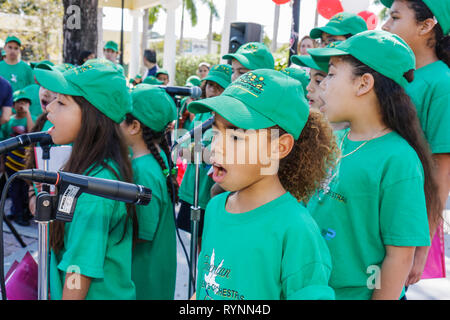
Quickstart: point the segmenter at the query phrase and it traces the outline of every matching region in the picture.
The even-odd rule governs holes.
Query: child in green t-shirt
[[[319,112],[310,111],[298,81],[283,73],[268,69],[258,69],[244,74],[231,84],[220,96],[193,102],[189,107],[192,113],[214,112],[215,117],[210,160],[214,169],[213,178],[226,192],[212,198],[206,209],[201,252],[198,261],[196,299],[334,299],[334,292],[328,285],[331,268],[329,252],[316,224],[300,201],[306,201],[326,176],[327,168],[334,163],[336,147],[331,128]]]
[[[136,208],[139,227],[138,241],[133,249],[132,262],[132,278],[136,287],[136,299],[141,300],[173,300],[175,291],[177,256],[174,206],[177,201],[178,185],[176,179],[176,172],[169,163],[170,159],[169,145],[165,135],[167,127],[176,117],[176,109],[174,101],[164,90],[156,86],[145,84],[140,84],[132,91],[133,111],[127,114],[125,121],[121,123],[121,128],[128,145],[131,147],[133,155],[132,163],[134,176],[134,183],[148,187],[152,190],[152,200],[148,206],[140,206]]]
[[[450,43],[450,0],[433,1],[429,0],[412,0],[404,1],[382,0],[383,5],[390,7],[390,17],[383,26],[383,30],[391,32],[398,35],[408,43],[416,56],[416,70],[414,74],[414,80],[405,88],[415,105],[422,129],[429,144],[436,164],[436,175],[438,180],[441,203],[444,209],[450,190],[450,132],[449,128],[450,118],[450,60],[448,43]],[[420,280],[422,273],[428,273],[428,277],[432,276],[427,270],[434,270],[432,259],[427,261],[429,247],[421,247],[416,250],[414,262],[407,284],[413,284]],[[435,221],[430,221],[430,226],[433,248],[439,248],[441,260],[444,266],[445,252],[442,245],[443,241],[443,225],[437,225]],[[445,266],[440,273],[445,273]]]
[[[10,138],[30,132],[33,126],[33,122],[30,111],[31,97],[28,93],[22,90],[14,92],[13,99],[14,102],[13,107],[16,113],[10,118],[9,122],[5,123],[2,127],[3,138],[6,139]],[[12,201],[11,213],[8,218],[23,226],[29,226],[31,216],[28,210],[28,186],[26,182],[20,179],[15,179],[11,184],[9,191],[9,195]],[[5,171],[8,177],[19,171],[24,169],[25,165],[25,155],[28,148],[20,147],[7,153],[5,157]]]
[[[114,64],[104,59],[94,59],[87,62],[82,66],[62,72],[51,66],[41,63],[35,67],[34,72],[38,83],[43,87],[58,94],[56,99],[47,106],[47,118],[54,125],[49,132],[55,144],[73,144],[71,155],[63,167],[63,171],[111,180],[133,182],[132,169],[126,144],[119,125],[132,109],[130,95],[123,72]],[[137,232],[137,222],[134,208],[121,202],[84,193],[79,196],[71,222],[53,221],[50,230],[51,255],[49,267],[50,297],[55,300],[64,299],[114,300],[119,299],[129,300],[136,298],[136,289],[131,277],[132,247],[133,239]]]
[[[341,154],[336,167],[315,197],[308,204],[308,208],[318,224],[330,250],[333,266],[330,284],[335,290],[337,299],[399,299],[404,295],[403,291],[413,260],[415,247],[429,246],[430,240],[427,212],[431,219],[438,218],[436,209],[439,205],[430,154],[421,132],[415,110],[404,88],[411,80],[415,65],[414,54],[408,45],[399,37],[384,31],[367,31],[358,34],[332,48],[310,49],[309,53],[318,65],[329,73],[319,86],[323,91],[321,95],[325,104],[324,111],[330,122],[349,121],[350,128],[336,133]]]

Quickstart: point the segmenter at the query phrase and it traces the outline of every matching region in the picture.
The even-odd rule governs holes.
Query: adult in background
[[[20,59],[21,40],[15,36],[8,36],[5,42],[5,46],[4,48],[6,55],[3,61],[0,62],[0,75],[10,82],[13,92],[20,90],[29,85],[34,83],[31,67],[26,63]]]
[[[156,74],[159,68],[158,69],[157,62],[157,56],[155,50],[148,49],[144,51],[144,55],[143,59],[144,65],[147,70],[144,74],[143,80],[144,78],[151,76],[156,76]]]

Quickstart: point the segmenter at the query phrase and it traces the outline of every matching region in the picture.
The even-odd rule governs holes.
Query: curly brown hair
[[[329,170],[333,168],[339,155],[339,149],[336,143],[332,128],[329,123],[319,111],[311,110],[308,120],[298,140],[296,140],[293,148],[287,157],[281,160],[278,173],[279,178],[284,188],[292,194],[298,200],[307,203],[310,198],[316,191],[327,177]],[[286,133],[280,128],[280,135]]]

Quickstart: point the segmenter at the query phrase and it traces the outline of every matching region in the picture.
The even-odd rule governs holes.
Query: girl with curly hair
[[[258,69],[247,73],[231,84],[220,96],[193,102],[189,107],[191,112],[198,113],[211,112],[215,114],[211,161],[214,169],[213,178],[226,192],[216,196],[209,202],[206,209],[201,253],[199,254],[196,299],[334,299],[334,292],[328,285],[331,268],[329,252],[317,226],[306,209],[300,202],[307,200],[325,177],[328,169],[334,163],[336,148],[331,128],[319,112],[310,111],[298,81],[283,73],[267,69]]]

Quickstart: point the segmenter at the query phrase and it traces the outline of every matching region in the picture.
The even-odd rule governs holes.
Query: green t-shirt
[[[343,158],[330,177],[313,198],[308,203],[307,207],[316,221],[330,250],[333,266],[329,285],[336,291],[336,299],[370,299],[376,284],[375,280],[386,254],[385,246],[429,246],[430,241],[424,190],[424,175],[421,163],[414,149],[394,131],[383,136],[369,141],[354,153],[346,156],[365,142],[359,141],[352,141],[345,137],[342,149]],[[339,145],[348,129],[336,132]]]
[[[208,203],[211,198],[210,191],[214,183],[213,179],[207,174],[211,166],[205,163],[201,163],[199,167],[200,174],[199,175],[199,194],[198,203],[201,208],[205,209]],[[195,172],[195,163],[189,163],[186,169],[179,191],[179,198],[190,204],[194,203]],[[195,116],[191,126],[188,130],[192,130],[196,124],[201,123],[209,119],[213,115],[210,113],[203,113]],[[212,138],[212,130],[207,130],[202,137],[202,144],[206,147],[210,145]]]
[[[14,92],[35,83],[31,67],[25,62],[21,61],[14,65],[8,65],[4,60],[0,62],[0,75],[10,82],[11,85]]]
[[[167,188],[166,179],[159,164],[152,154],[149,154],[132,160],[135,183],[150,188],[152,192],[152,199],[148,206],[136,206],[139,229],[139,238],[147,242],[137,242],[133,251],[132,278],[136,286],[136,299],[141,300],[173,300],[175,291],[177,262],[176,257],[177,253],[175,224],[173,212],[173,205]],[[167,164],[165,154],[161,151],[161,155]]]
[[[12,115],[9,121],[1,126],[1,136],[2,140],[7,139],[14,137],[18,135],[25,134],[27,131],[27,119],[26,117],[18,119],[17,120],[16,115]]]
[[[209,203],[206,210],[201,250],[198,261],[197,285],[196,298],[200,300],[208,299],[253,300],[305,299],[309,300],[322,299],[334,299],[334,292],[328,285],[331,269],[331,261],[329,252],[316,224],[308,212],[291,194],[287,193],[264,205],[248,212],[236,214],[227,212],[225,207],[229,192],[225,192],[213,198]]]
[[[416,70],[414,74],[414,81],[407,86],[406,90],[416,107],[419,119],[426,138],[431,147],[432,153],[450,153],[450,68],[442,61],[437,61]]]
[[[50,292],[52,301],[62,299],[62,291],[64,286],[66,271],[79,273],[92,279],[86,298],[88,300],[134,300],[136,296],[136,289],[131,277],[132,251],[132,221],[127,221],[126,203],[84,193],[78,199],[72,222],[65,223],[64,246],[56,255],[52,249],[49,268],[50,276]],[[88,175],[94,177],[113,180],[117,180],[116,176],[108,169],[96,168]],[[116,168],[111,162],[107,162],[111,167]],[[126,233],[124,234],[126,221]]]

